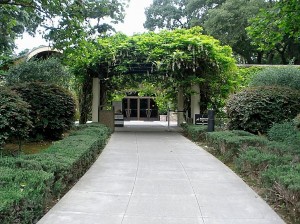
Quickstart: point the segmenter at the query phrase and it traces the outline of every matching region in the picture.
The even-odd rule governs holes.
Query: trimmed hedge
[[[21,173],[29,170],[37,172],[47,172],[50,176],[53,176],[53,182],[49,183],[45,188],[50,189],[51,196],[45,195],[45,201],[59,197],[77,180],[81,177],[95,160],[97,156],[105,146],[106,142],[110,135],[110,130],[103,125],[95,124],[94,124],[76,128],[77,130],[73,132],[69,136],[62,140],[55,143],[47,149],[38,154],[28,155],[21,155],[17,157],[4,157],[0,158],[0,167],[6,167],[15,170],[20,170]],[[21,195],[17,196],[21,198],[9,204],[6,204],[0,212],[0,217],[6,216],[4,212],[13,210],[21,203],[29,203],[27,198]],[[24,209],[10,218],[10,222],[6,223],[14,223],[13,220],[19,220],[29,212],[28,209]],[[37,209],[40,211],[33,214],[39,215],[35,219],[40,218],[46,206],[42,206]],[[10,197],[14,198],[15,191],[8,191],[7,195],[3,197]],[[0,195],[0,201],[3,201],[2,194]],[[38,173],[35,175],[38,179],[39,177]],[[32,223],[30,222],[20,222],[19,223]],[[1,218],[0,223],[2,223]]]
[[[27,170],[17,169],[12,169],[4,167],[0,167],[0,199],[0,220],[1,224],[37,223],[38,218],[42,216],[45,210],[50,194],[50,188],[54,179],[52,174],[42,171]]]
[[[300,106],[299,102],[300,96],[300,91],[282,87],[266,87],[262,86],[262,87],[249,88],[245,89],[238,93],[231,95],[227,103],[227,113],[230,120],[229,124],[229,128],[235,130],[244,130],[253,133],[266,133],[273,123],[278,123],[290,119],[294,119],[300,111]]]
[[[293,158],[291,155],[279,156],[271,152],[261,149],[263,148],[253,147],[249,147],[248,149],[240,153],[239,155],[235,160],[235,164],[237,168],[240,172],[246,173],[248,175],[254,175],[260,179],[260,173],[268,169],[270,165],[275,166],[277,166],[283,164],[287,164],[291,162],[292,162]]]
[[[261,137],[255,135],[248,132],[237,130],[233,130],[235,131],[229,131],[213,132],[207,133],[207,143],[211,146],[215,148],[221,155],[225,156],[226,161],[232,160],[239,155],[239,153],[245,150],[250,146],[259,147],[259,146],[263,146],[267,144],[267,140]]]
[[[207,127],[206,125],[192,125],[184,124],[186,125],[182,125],[182,127],[186,136],[194,141],[204,141],[206,139]]]

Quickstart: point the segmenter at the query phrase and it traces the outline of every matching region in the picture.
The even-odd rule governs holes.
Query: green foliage
[[[292,156],[287,155],[283,156],[279,156],[271,152],[266,151],[266,152],[261,149],[262,148],[253,147],[249,147],[248,149],[241,152],[238,157],[235,161],[235,164],[239,171],[244,172],[250,175],[256,175],[256,174],[266,170],[270,166],[276,166],[289,163],[293,160]]]
[[[300,147],[299,149],[300,141],[300,137],[299,132],[293,139],[289,137],[283,142],[270,141],[267,145],[267,149],[272,152],[276,153],[281,156],[288,154],[294,156],[296,161],[298,160],[297,157],[300,156]]]
[[[290,66],[288,67],[270,67],[263,70],[259,72],[253,77],[251,83],[250,81],[250,86],[277,86],[288,87],[292,89],[299,90],[300,90],[300,69]]]
[[[25,102],[14,92],[8,88],[2,87],[0,89],[0,149],[7,140],[9,138],[14,138],[20,141],[24,140],[28,135],[31,128],[31,123],[29,113],[29,105]]]
[[[46,60],[23,62],[11,67],[6,73],[5,76],[6,84],[13,86],[17,84],[29,82],[44,82],[50,84],[55,84],[67,88],[70,86],[71,76],[70,72],[62,65],[60,59],[56,58],[50,58]]]
[[[253,41],[253,43],[259,46],[261,50],[268,51],[274,56],[274,51],[277,51],[280,56],[281,63],[286,64],[290,62],[295,62],[298,64],[300,60],[299,55],[299,42],[298,40],[300,32],[299,25],[300,21],[299,10],[299,0],[291,0],[289,1],[270,1],[272,2],[269,7],[261,10],[260,11],[257,16],[250,20],[250,25],[247,29],[248,34]]]
[[[196,26],[201,25],[203,18],[207,12],[207,10],[223,3],[226,0],[192,0],[188,1],[182,0],[154,0],[152,4],[145,10],[146,18],[144,25],[146,29],[153,31],[157,29],[167,29],[186,28],[190,28]]]
[[[19,224],[36,223],[43,214],[46,207],[47,200],[49,199],[50,191],[51,186],[53,182],[53,174],[47,173],[43,171],[28,170],[18,169],[13,169],[2,167],[0,167],[0,213],[0,220],[2,224],[21,223]]]
[[[23,1],[1,1],[0,14],[1,25],[0,32],[0,51],[14,48],[14,40],[26,31],[33,35],[39,26],[41,26],[46,30],[42,33],[45,38],[54,42],[57,47],[62,48],[68,46],[74,46],[80,40],[88,38],[95,34],[101,34],[112,28],[108,24],[99,22],[105,17],[106,21],[115,23],[123,19],[123,13],[125,2],[121,0],[119,1],[80,1],[54,0],[50,3],[42,0],[33,0],[31,1],[25,0]],[[92,19],[98,20],[96,24],[91,23]]]
[[[299,105],[300,92],[289,88],[279,87],[270,87],[260,86],[262,87],[249,88],[245,89],[238,93],[231,95],[227,103],[227,113],[230,120],[230,129],[239,129],[248,131],[254,133],[266,133],[273,123],[277,123],[287,119],[292,119],[300,112],[300,103]]]
[[[300,197],[300,163],[293,165],[289,165],[273,166],[268,169],[262,173],[263,180],[266,185],[272,188],[275,194],[279,195],[289,208],[293,210],[298,215],[300,211],[300,203],[299,205]]]
[[[299,129],[300,129],[300,114],[298,114],[294,119],[293,121],[295,126]]]
[[[208,34],[213,36],[218,39],[223,43],[231,46],[235,54],[241,57],[241,64],[245,61],[250,64],[257,63],[261,63],[253,60],[258,56],[257,47],[251,44],[251,39],[247,35],[245,28],[249,25],[248,20],[257,14],[261,8],[265,8],[267,3],[263,0],[227,0],[221,5],[208,10],[203,26],[205,30]]]
[[[207,130],[207,126],[205,125],[189,125],[187,124],[182,126],[183,129],[185,134],[186,135],[194,141],[205,141],[206,137]]]
[[[68,130],[72,127],[74,123],[75,107],[75,102],[73,96],[66,90],[62,88],[52,84],[38,83],[27,83],[18,85],[13,88],[25,101],[29,103],[31,108],[30,115],[32,120],[33,126],[30,136],[32,138],[42,137],[46,139],[60,139],[64,131]]]
[[[289,138],[296,138],[297,134],[298,131],[296,129],[293,123],[294,122],[285,122],[283,123],[276,123],[269,129],[268,134],[268,139],[272,141],[282,142],[286,142]]]
[[[32,223],[36,223],[46,210],[47,206],[46,202],[51,201],[59,197],[80,178],[93,162],[104,147],[111,131],[103,125],[97,124],[78,126],[75,131],[70,134],[70,136],[54,144],[39,154],[29,155],[21,155],[17,157],[0,157],[0,217],[1,223],[19,223],[23,224]]]
[[[237,130],[232,130],[234,131],[229,131],[211,132],[207,133],[207,143],[218,151],[219,154],[223,155],[225,160],[227,161],[231,161],[235,158],[239,156],[240,152],[244,151],[245,150],[250,146],[259,147],[259,146],[263,146],[267,144],[267,140],[265,138],[254,135],[248,132]]]
[[[162,81],[162,88],[166,82],[172,84],[163,89],[171,89],[175,92],[173,87],[184,86],[188,86],[192,83],[200,85],[201,95],[201,102],[206,105],[210,104],[216,107],[222,107],[224,104],[224,99],[235,89],[236,67],[230,47],[220,45],[219,41],[211,37],[202,34],[202,28],[198,27],[190,29],[179,29],[172,31],[168,31],[164,30],[158,33],[150,32],[129,37],[120,33],[110,37],[98,39],[97,43],[86,41],[81,42],[80,46],[70,55],[68,60],[79,80],[89,79],[91,77],[98,77],[100,71],[103,79],[101,88],[105,92],[120,91],[134,79],[142,83],[144,79],[157,85],[154,81],[160,76],[165,79],[159,78],[157,82]],[[143,67],[145,64],[151,67],[144,72],[145,76],[139,76],[139,81],[136,77],[137,74],[133,74],[132,67]]]
[[[249,67],[242,67],[238,68],[238,71],[237,71],[239,79],[236,81],[238,81],[238,85],[241,89],[249,86],[249,84],[252,80],[254,76],[258,73],[264,69],[261,67],[251,66]]]

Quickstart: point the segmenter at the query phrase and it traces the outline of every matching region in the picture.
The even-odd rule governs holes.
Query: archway
[[[143,75],[150,78],[160,77],[164,77],[166,82],[173,82],[175,88],[174,91],[178,96],[177,107],[177,111],[183,111],[184,103],[183,95],[187,93],[191,96],[190,102],[191,118],[196,113],[211,107],[219,107],[224,99],[232,89],[236,73],[235,72],[236,67],[230,47],[226,46],[221,46],[220,42],[209,36],[203,35],[201,27],[196,27],[191,29],[180,29],[172,31],[162,31],[158,34],[153,32],[135,35],[130,37],[119,33],[113,36],[105,38],[101,38],[96,42],[82,42],[70,58],[75,71],[79,77],[90,83],[93,79],[93,102],[92,107],[93,121],[98,121],[98,114],[99,106],[105,104],[107,99],[107,92],[114,91],[120,87],[113,85],[112,78],[125,77],[130,78],[134,75]]]

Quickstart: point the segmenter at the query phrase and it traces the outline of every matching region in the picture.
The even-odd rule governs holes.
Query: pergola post
[[[198,84],[193,84],[191,88],[192,89],[191,100],[191,117],[193,120],[193,124],[195,124],[195,114],[200,114],[200,88]]]
[[[178,89],[177,102],[177,107],[178,111],[177,116],[178,120],[177,118],[177,125],[180,126],[184,121],[184,99],[183,88],[181,85]]]
[[[99,115],[100,97],[100,79],[98,78],[93,78],[93,88],[92,92],[93,96],[92,105],[92,122],[99,122]]]

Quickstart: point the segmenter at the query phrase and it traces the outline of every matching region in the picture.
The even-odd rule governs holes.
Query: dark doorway
[[[151,97],[137,97],[131,96],[133,97],[127,97],[123,99],[123,113],[125,120],[138,120],[153,121],[158,120],[158,108],[156,104],[154,99]]]

